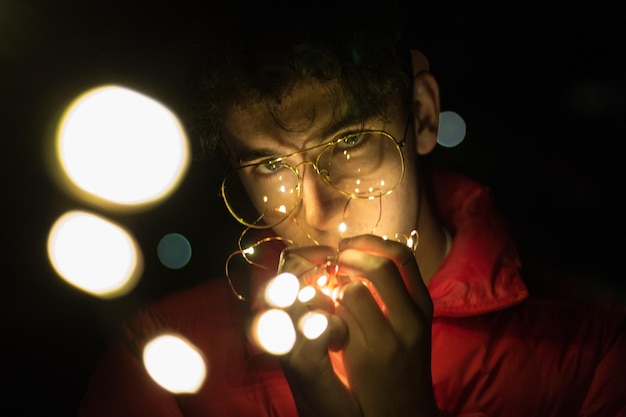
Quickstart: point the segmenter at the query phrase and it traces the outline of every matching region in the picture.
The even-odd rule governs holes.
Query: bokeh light
[[[271,306],[285,308],[291,306],[296,300],[300,286],[298,279],[294,274],[285,272],[280,274],[272,279],[268,284],[265,291],[265,299]]]
[[[298,292],[298,297],[297,297],[299,301],[305,303],[311,300],[315,297],[316,293],[316,288],[310,285],[308,285],[304,287]]]
[[[192,254],[192,248],[190,243],[186,237],[178,233],[170,233],[161,238],[157,247],[157,254],[160,261],[163,265],[171,269],[179,269],[185,266],[190,261]]]
[[[465,139],[466,131],[466,124],[463,118],[457,113],[453,111],[442,111],[440,114],[437,136],[437,143],[445,147],[451,148],[457,146]]]
[[[294,346],[296,338],[296,334],[295,329],[290,317],[285,311],[278,309],[270,309],[256,316],[253,325],[253,335],[255,340],[259,346],[269,353],[276,355],[280,355],[288,353]]]
[[[152,98],[122,86],[110,85],[92,89],[75,99],[66,110],[58,126],[55,151],[56,159],[54,174],[60,181],[62,186],[75,196],[92,203],[109,208],[124,209],[143,207],[161,200],[171,193],[186,173],[189,161],[189,144],[184,130],[175,115],[166,107]]]
[[[326,316],[318,312],[309,312],[303,315],[299,322],[299,327],[306,338],[312,340],[316,339],[323,334],[326,330],[329,324],[328,320]]]
[[[196,393],[202,386],[207,374],[207,366],[199,350],[190,342],[176,335],[162,335],[150,341],[145,347],[143,353],[143,360],[145,368],[154,381],[164,388],[173,393]]]
[[[120,226],[98,215],[78,210],[68,212],[58,218],[49,232],[47,246],[49,260],[57,273],[67,282],[88,293],[105,298],[109,298],[126,294],[134,288],[143,269],[142,255],[134,238]]]

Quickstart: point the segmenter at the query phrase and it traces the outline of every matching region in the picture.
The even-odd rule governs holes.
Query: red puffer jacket
[[[530,295],[520,276],[520,265],[516,250],[486,188],[468,179],[445,173],[437,173],[435,190],[439,196],[438,210],[454,237],[450,253],[428,286],[434,303],[432,370],[435,396],[443,415],[528,417],[533,416],[626,416],[626,323],[624,306],[612,307]],[[80,408],[79,417],[123,417],[296,416],[297,412],[288,386],[275,358],[251,350],[245,331],[249,314],[245,304],[235,300],[225,279],[217,279],[173,295],[137,314],[124,328],[125,339],[106,353],[95,373]],[[164,332],[183,335],[202,351],[207,365],[207,377],[201,390],[194,394],[172,395],[153,382],[143,367],[141,356],[145,343]]]

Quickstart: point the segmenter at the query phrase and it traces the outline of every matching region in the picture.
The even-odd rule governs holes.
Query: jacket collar
[[[505,222],[497,210],[489,189],[475,181],[454,173],[438,171],[434,173],[435,209],[441,217],[444,226],[450,230],[453,236],[450,252],[430,281],[428,287],[434,306],[434,317],[459,317],[476,315],[504,309],[520,302],[528,296],[528,290],[520,276],[520,262],[517,250],[512,240]]]

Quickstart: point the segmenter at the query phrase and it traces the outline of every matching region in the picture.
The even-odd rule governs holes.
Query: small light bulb
[[[306,286],[300,290],[298,294],[298,300],[303,303],[305,303],[313,299],[315,295],[316,291],[314,287],[312,286]]]
[[[327,275],[321,275],[317,280],[317,285],[321,287],[322,287],[327,284],[328,284],[329,280]]]
[[[309,312],[302,317],[299,323],[299,326],[303,334],[307,339],[312,340],[316,339],[324,333],[328,327],[329,323],[327,317],[320,313],[314,312]]]

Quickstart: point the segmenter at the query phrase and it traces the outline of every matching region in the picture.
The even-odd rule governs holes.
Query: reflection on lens
[[[263,175],[256,173],[256,168],[259,164],[249,166],[245,166],[227,175],[222,184],[222,195],[229,211],[241,223],[247,226],[257,228],[266,228],[274,226],[286,218],[297,206],[300,196],[299,180],[294,168],[284,166],[280,175]]]
[[[325,150],[318,157],[318,167],[325,171],[325,181],[346,195],[358,198],[380,197],[392,191],[402,179],[403,171],[403,163],[401,151],[393,138],[384,132],[369,132],[352,135],[349,138],[358,137],[355,141],[346,139]]]
[[[383,131],[368,131],[347,136],[330,144],[320,145],[321,150],[315,161],[316,171],[322,180],[347,197],[373,199],[389,194],[398,186],[404,176],[404,163],[401,150],[393,137]],[[230,212],[241,223],[252,228],[268,228],[276,225],[289,216],[296,208],[300,200],[301,182],[297,168],[306,162],[296,155],[306,152],[313,152],[314,147],[278,159],[270,162],[266,161],[241,167],[227,175],[222,184],[222,196]]]

